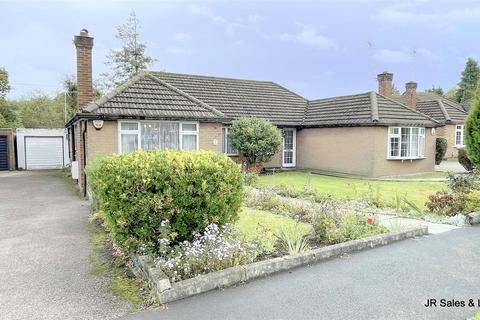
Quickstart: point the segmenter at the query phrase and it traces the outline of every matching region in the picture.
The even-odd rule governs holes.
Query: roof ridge
[[[438,103],[443,114],[445,118],[446,122],[451,122],[451,118],[446,109],[444,105],[442,100],[440,99],[438,99],[437,102]]]
[[[419,111],[407,106],[406,105],[395,100],[380,94],[381,93],[376,93],[377,95],[382,97],[392,102],[409,110],[422,116],[435,123],[439,123],[437,124],[441,123],[431,117]]]
[[[308,99],[307,99],[300,95],[292,91],[286,87],[277,83],[273,81],[266,81],[269,82],[274,85],[300,98],[307,102],[308,102]]]
[[[441,99],[444,100],[446,100],[447,104],[451,107],[468,115],[468,112],[467,112],[462,108],[460,104],[456,102],[446,98]]]
[[[165,81],[157,77],[149,72],[147,72],[147,76],[161,84],[166,87],[174,91],[188,99],[193,102],[198,104],[207,109],[211,111],[217,115],[221,117],[225,117],[225,115],[221,112],[215,108],[196,98],[181,90],[177,88]]]
[[[371,111],[372,122],[377,122],[379,121],[378,104],[376,95],[374,91],[371,91],[370,93]]]
[[[306,121],[308,109],[310,105],[310,101],[308,100],[307,99],[306,104],[304,110],[303,119],[302,117],[301,125],[304,125]]]
[[[144,71],[142,71],[125,81],[114,89],[108,93],[104,95],[98,99],[87,104],[81,111],[92,112],[94,111],[114,97],[121,93],[129,87],[145,77],[148,74]]]
[[[211,76],[194,74],[184,73],[179,73],[163,71],[159,71],[149,70],[148,72],[153,74],[157,73],[161,73],[173,75],[190,76],[196,77],[213,79],[224,80],[232,80],[246,82],[255,82],[266,83],[270,83],[273,81],[269,80],[257,80],[243,79],[237,78],[225,77]]]
[[[365,92],[363,93],[354,94],[344,95],[336,96],[324,98],[315,99],[309,100],[309,102],[313,102],[325,100],[329,100],[341,98],[344,98],[357,96],[361,96],[369,94],[371,92]]]

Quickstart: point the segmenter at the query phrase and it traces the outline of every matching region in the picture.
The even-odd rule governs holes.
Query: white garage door
[[[63,168],[64,161],[63,144],[63,137],[52,136],[50,137],[25,137],[25,155],[26,169],[52,169]]]

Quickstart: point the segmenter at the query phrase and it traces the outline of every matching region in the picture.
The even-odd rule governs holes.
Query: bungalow
[[[86,192],[85,164],[94,155],[130,152],[139,149],[169,148],[187,150],[211,150],[237,158],[238,154],[229,143],[228,132],[230,122],[241,116],[257,117],[271,121],[282,131],[283,143],[281,151],[265,167],[294,168],[333,172],[372,177],[426,172],[434,170],[436,127],[441,125],[436,119],[394,100],[387,94],[372,92],[310,101],[271,81],[255,81],[162,72],[143,72],[133,77],[110,93],[96,101],[92,101],[92,65],[91,54],[93,40],[84,29],[74,39],[77,52],[78,111],[66,124],[70,141],[70,156],[72,160],[73,176],[78,176],[79,186]],[[391,90],[391,77],[382,73],[379,77],[380,91]]]

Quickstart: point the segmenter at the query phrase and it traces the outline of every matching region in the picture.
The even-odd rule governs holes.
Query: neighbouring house
[[[91,55],[94,39],[83,29],[74,39],[77,52],[78,111],[67,123],[72,168],[79,168],[71,175],[78,176],[79,185],[85,193],[87,184],[84,169],[87,161],[96,155],[131,152],[140,149],[169,148],[187,150],[210,150],[237,158],[237,153],[229,143],[228,131],[231,121],[241,116],[256,117],[272,121],[282,132],[284,142],[281,150],[265,167],[294,168],[333,172],[370,177],[410,174],[434,170],[436,127],[442,125],[433,118],[388,97],[391,93],[391,77],[379,75],[380,93],[372,92],[310,101],[271,81],[244,80],[162,72],[143,72],[133,77],[110,93],[96,101],[92,101],[92,62]]]
[[[464,124],[468,114],[460,104],[433,93],[421,92],[416,92],[417,84],[413,82],[406,83],[406,91],[401,95],[396,95],[391,98],[397,101],[403,103],[412,108],[434,119],[442,125],[437,128],[437,137],[444,137],[447,141],[447,150],[444,158],[456,158],[458,155],[458,149],[465,148],[465,131]]]

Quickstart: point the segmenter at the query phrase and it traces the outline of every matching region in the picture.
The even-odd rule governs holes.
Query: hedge
[[[97,207],[116,242],[130,252],[139,250],[141,245],[150,252],[154,252],[161,232],[160,223],[164,220],[169,220],[172,229],[171,240],[175,243],[193,239],[193,232],[202,232],[209,223],[216,223],[220,225],[236,220],[241,206],[243,187],[241,168],[226,156],[204,151],[164,151],[157,150],[147,152],[143,151],[94,159],[86,168],[89,187]]]
[[[444,158],[445,155],[447,150],[447,140],[444,138],[436,138],[436,147],[435,164],[438,165],[441,163]]]

